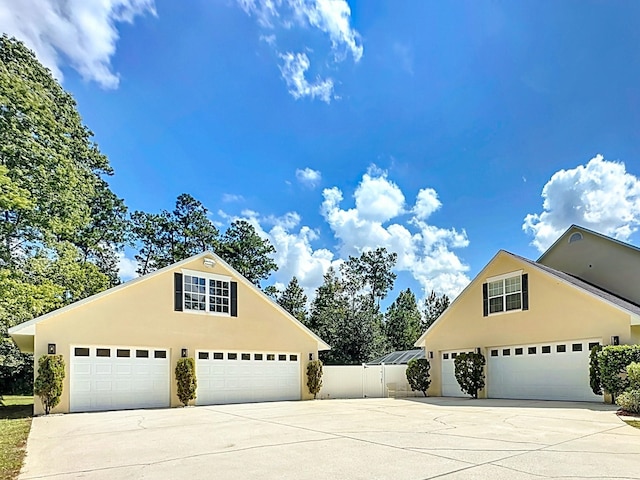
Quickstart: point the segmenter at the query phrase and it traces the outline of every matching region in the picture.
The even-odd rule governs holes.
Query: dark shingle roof
[[[505,252],[530,265],[554,276],[576,287],[600,298],[628,311],[633,314],[640,315],[640,306],[636,304],[587,282],[579,278],[560,271],[509,252]]]

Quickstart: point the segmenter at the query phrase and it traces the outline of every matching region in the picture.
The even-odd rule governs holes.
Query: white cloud
[[[571,224],[577,224],[627,242],[631,234],[635,232],[640,224],[640,179],[626,171],[625,163],[604,160],[603,155],[597,155],[585,165],[581,165],[573,169],[557,171],[542,189],[543,211],[538,214],[529,214],[524,218],[523,230],[533,236],[532,244],[542,252],[548,248]]]
[[[244,201],[244,197],[241,195],[236,194],[224,193],[222,196],[222,201],[225,203],[229,203],[240,202]]]
[[[467,247],[468,243],[466,232],[442,228],[427,224],[425,213],[433,209],[438,195],[431,189],[421,189],[413,216],[401,223],[386,223],[403,215],[404,196],[397,185],[388,179],[386,173],[371,169],[363,177],[355,193],[355,208],[342,209],[343,193],[336,187],[324,190],[321,212],[340,243],[341,257],[356,256],[365,251],[381,247],[398,254],[396,270],[409,272],[420,284],[427,295],[431,289],[453,296],[457,295],[468,283],[469,279],[465,273],[468,269],[451,249]]]
[[[137,277],[138,275],[136,271],[138,266],[135,259],[126,257],[124,252],[120,252],[117,254],[118,260],[118,264],[119,276],[122,281],[127,281]]]
[[[310,188],[314,188],[318,185],[321,180],[321,172],[317,170],[314,170],[308,167],[296,170],[296,177],[299,182]]]
[[[437,192],[431,188],[426,188],[419,191],[413,211],[418,219],[425,220],[434,212],[439,209],[442,205],[438,198]]]
[[[346,0],[236,0],[241,8],[249,15],[255,17],[262,28],[274,31],[277,27],[289,30],[296,28],[319,30],[329,38],[334,62],[341,62],[350,54],[356,63],[363,57],[363,46],[358,32],[351,27],[351,10]],[[260,34],[260,39],[270,45],[284,62],[280,67],[282,75],[292,96],[297,99],[304,97],[317,98],[328,103],[332,97],[340,98],[333,94],[334,83],[331,78],[316,78],[315,82],[307,80],[307,72],[310,68],[312,62],[305,53],[284,52],[276,50],[276,33]],[[294,49],[303,51],[304,44]]]
[[[112,72],[111,59],[115,52],[119,35],[116,27],[117,23],[133,23],[135,17],[147,13],[155,15],[155,0],[68,0],[61,2],[57,0],[0,0],[0,27],[2,31],[21,40],[36,53],[37,58],[60,80],[64,79],[60,68],[67,63],[79,73],[85,80],[94,81],[104,88],[117,88],[119,81],[119,74]]]
[[[284,64],[280,66],[281,74],[287,85],[289,93],[296,99],[304,97],[318,98],[327,103],[330,103],[333,90],[333,82],[330,78],[323,80],[318,78],[315,83],[310,83],[305,76],[305,72],[309,69],[310,65],[309,59],[305,53],[295,53],[288,52],[279,56],[284,60]]]

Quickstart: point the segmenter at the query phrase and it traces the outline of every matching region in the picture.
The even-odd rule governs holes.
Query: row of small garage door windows
[[[583,351],[583,343],[575,343],[571,345],[571,350],[574,352],[579,352]],[[565,353],[567,350],[567,344],[556,345],[556,353]],[[538,353],[538,346],[527,347],[527,354],[534,355]],[[547,354],[551,353],[551,346],[547,345],[540,348],[542,354]],[[513,349],[516,356],[517,355],[524,355],[524,347],[518,347]],[[500,349],[492,349],[489,354],[493,357],[497,357],[500,353]],[[502,356],[511,356],[511,348],[502,349]],[[600,344],[597,342],[589,343],[589,350]],[[449,353],[443,353],[443,359],[445,360],[449,359]],[[455,359],[457,357],[457,353],[451,353],[451,359]]]
[[[242,353],[239,358],[237,353],[227,353],[227,360],[251,360],[251,354],[247,353]],[[270,354],[254,353],[254,360],[262,360],[266,357],[266,361],[276,361],[276,354]],[[74,350],[75,357],[88,357],[91,349],[80,347]],[[111,349],[107,348],[96,348],[96,357],[111,357]],[[131,349],[116,349],[116,357],[123,358],[127,358],[131,357]],[[142,349],[135,349],[135,358],[149,358],[150,351]],[[167,350],[155,350],[153,353],[153,358],[166,358]],[[211,357],[213,360],[223,360],[225,355],[221,352],[214,352]],[[198,358],[203,360],[211,358],[209,352],[198,352]],[[287,354],[279,354],[277,357],[278,361],[287,361]],[[289,361],[297,361],[298,355],[292,354],[288,356]]]
[[[227,360],[251,360],[251,354],[247,353],[238,354],[236,353],[226,353]],[[253,353],[253,360],[260,361],[264,360],[266,358],[267,361],[276,361],[276,354],[271,354]],[[212,360],[224,360],[224,353],[220,352],[214,352],[211,356]],[[210,359],[210,354],[209,352],[198,352],[198,359],[203,360]],[[287,354],[277,354],[277,361],[287,361]],[[292,354],[288,356],[289,361],[297,361],[299,356]]]
[[[153,358],[162,359],[166,358],[167,354],[167,350],[156,350],[152,351],[144,349],[135,349],[135,358],[150,358],[151,351],[153,354]],[[79,357],[86,357],[90,356],[90,349],[85,347],[76,347],[74,350],[74,356]],[[96,348],[95,357],[112,357],[112,349],[108,348]],[[132,351],[129,349],[116,349],[115,356],[121,358],[130,358]]]

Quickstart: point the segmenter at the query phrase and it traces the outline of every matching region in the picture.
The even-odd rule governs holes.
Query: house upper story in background
[[[486,359],[486,387],[479,395],[490,398],[602,401],[602,396],[592,393],[589,382],[589,352],[594,345],[640,343],[640,249],[573,224],[536,262],[501,249],[415,344],[424,347],[431,364],[432,381],[429,395],[463,396],[454,375],[454,362],[460,353],[474,351],[482,353]]]
[[[573,224],[536,262],[571,275],[633,303],[640,305],[640,248],[617,240]]]

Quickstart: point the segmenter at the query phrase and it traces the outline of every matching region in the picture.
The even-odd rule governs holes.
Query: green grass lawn
[[[0,408],[0,480],[12,480],[17,478],[24,458],[26,443],[30,428],[33,409],[33,396],[4,396]]]
[[[640,430],[640,420],[630,420],[625,422],[627,423],[627,424],[636,428],[639,428]]]

